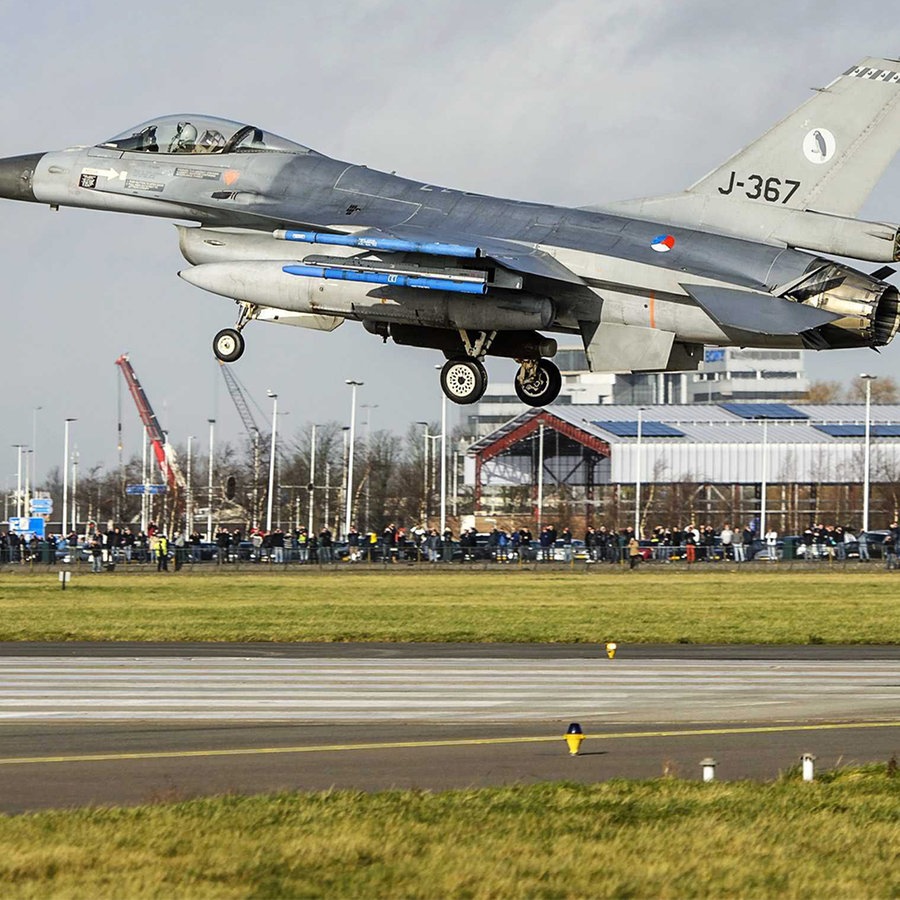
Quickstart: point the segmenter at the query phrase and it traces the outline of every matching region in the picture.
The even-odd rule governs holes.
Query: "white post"
[[[32,491],[36,491],[37,487],[37,471],[36,448],[37,414],[43,407],[39,406],[33,409],[33,423],[31,469],[31,479]]]
[[[865,414],[864,474],[863,499],[863,519],[862,528],[863,532],[868,532],[869,528],[870,494],[870,446],[871,426],[870,422],[871,394],[871,383],[877,376],[862,373],[860,377],[865,381],[866,391]]]
[[[545,426],[543,420],[539,426],[539,443],[538,466],[538,491],[537,528],[539,534],[542,528],[543,492],[543,478],[544,456],[544,432]]]
[[[768,419],[762,419],[763,429],[762,460],[761,485],[760,524],[760,536],[764,541],[767,531],[766,523],[767,507],[767,496],[768,480],[767,425]]]
[[[446,529],[447,483],[446,461],[447,455],[447,397],[442,392],[441,413],[441,439],[440,444],[441,450],[440,473],[440,534],[442,537]]]
[[[314,503],[315,481],[316,445],[316,424],[312,424],[311,431],[310,473],[309,490],[308,531],[308,538],[312,536],[314,525]]]
[[[347,483],[344,536],[349,534],[352,518],[353,484],[354,451],[355,439],[356,399],[357,386],[361,386],[364,382],[348,379],[344,382],[351,387],[351,408],[347,473]]]
[[[147,488],[148,484],[147,469],[147,463],[148,447],[146,429],[142,429],[142,486],[143,490],[141,496],[141,531],[146,534],[148,526],[147,503]]]
[[[17,480],[16,503],[16,516],[21,518],[22,514],[22,452],[24,445],[18,444],[13,446],[17,449]]]
[[[78,519],[77,500],[77,482],[78,462],[79,456],[76,444],[76,448],[73,455],[72,468],[72,531],[77,534],[77,523]]]
[[[68,478],[69,456],[69,429],[70,423],[77,420],[74,418],[66,418],[64,429],[64,450],[63,483],[62,512],[61,519],[62,524],[61,531],[61,536],[65,538],[68,518]]]
[[[206,541],[213,541],[212,527],[213,517],[212,513],[213,499],[213,481],[214,459],[214,433],[215,419],[208,419],[209,427],[209,451],[208,474],[208,502],[206,532]]]
[[[641,466],[642,460],[641,456],[642,446],[642,418],[643,408],[639,408],[637,414],[637,428],[635,468],[636,474],[635,479],[635,501],[634,524],[634,536],[640,541],[640,523],[641,517],[640,510],[641,504],[642,470]]]
[[[702,780],[705,782],[713,782],[715,779],[715,768],[717,764],[716,760],[711,758],[706,758],[701,761],[702,773]]]
[[[192,483],[192,448],[193,436],[189,435],[187,441],[187,453],[186,516],[186,525],[187,537],[193,533],[193,506]]]
[[[810,782],[814,781],[815,774],[814,770],[816,757],[810,753],[805,753],[801,756],[802,774],[802,780],[805,782]]]
[[[277,410],[277,394],[269,390],[267,395],[272,398],[273,404],[269,473],[268,484],[266,531],[268,533],[272,531],[272,518],[274,486],[276,444]]]

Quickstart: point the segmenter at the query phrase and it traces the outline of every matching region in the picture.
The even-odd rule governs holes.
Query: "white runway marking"
[[[474,721],[580,719],[621,723],[690,722],[739,722],[894,717],[900,712],[900,661],[745,661],[607,660],[441,659],[397,660],[193,658],[46,658],[0,657],[0,720],[98,720],[103,719],[349,721]]]

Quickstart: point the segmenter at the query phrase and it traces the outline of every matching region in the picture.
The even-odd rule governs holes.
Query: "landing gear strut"
[[[559,370],[554,363],[546,359],[526,360],[522,362],[516,376],[514,384],[517,396],[525,404],[534,407],[540,407],[550,404],[557,398],[562,386],[562,378]]]
[[[213,341],[213,350],[215,355],[220,361],[229,363],[235,361],[241,357],[245,348],[245,341],[241,333],[243,327],[259,314],[259,306],[246,302],[239,302],[241,309],[238,321],[235,328],[226,328],[219,331]]]

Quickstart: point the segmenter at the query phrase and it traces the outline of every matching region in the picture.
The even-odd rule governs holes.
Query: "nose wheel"
[[[213,350],[216,357],[223,362],[233,362],[240,358],[245,348],[245,342],[240,332],[233,328],[225,328],[217,333],[213,342]]]
[[[527,405],[534,407],[540,407],[550,404],[557,398],[562,386],[562,376],[557,366],[549,360],[545,359],[527,360],[522,363],[516,375],[514,385],[516,393],[520,400]]]
[[[481,399],[487,387],[488,379],[487,373],[483,365],[477,358],[455,358],[447,361],[441,371],[440,381],[443,392],[451,400],[456,403],[465,405],[474,403]]]

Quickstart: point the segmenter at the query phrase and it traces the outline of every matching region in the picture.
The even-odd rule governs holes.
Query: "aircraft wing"
[[[722,327],[763,335],[796,335],[825,325],[841,317],[837,314],[764,293],[692,284],[681,284],[685,291]]]

